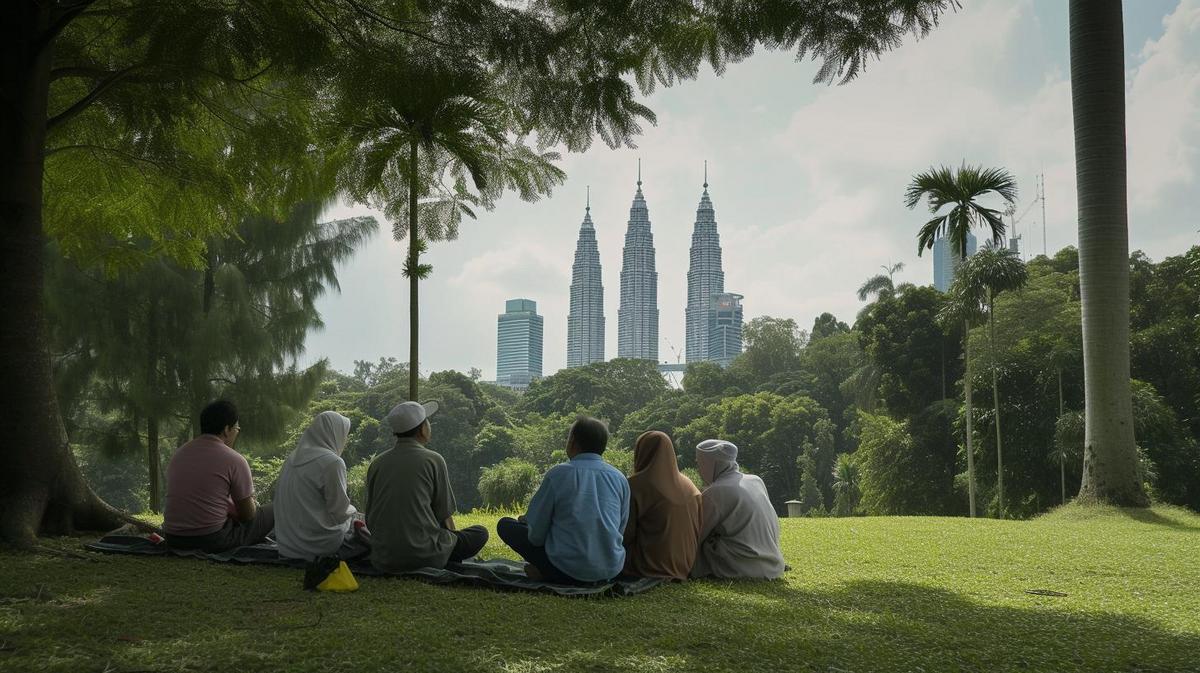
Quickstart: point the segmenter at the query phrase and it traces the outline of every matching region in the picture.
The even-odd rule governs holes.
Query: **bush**
[[[509,457],[496,465],[482,470],[478,489],[485,505],[492,508],[509,509],[524,507],[540,482],[541,474],[537,467],[529,462]]]
[[[369,467],[375,458],[375,454],[367,458],[347,470],[347,492],[351,502],[354,506],[360,510],[365,511],[366,478]]]
[[[627,476],[632,474],[634,467],[634,455],[632,450],[626,449],[609,449],[604,452],[603,456],[604,460]]]
[[[285,457],[270,457],[246,456],[251,470],[254,483],[254,488],[257,500],[261,503],[270,502],[273,498],[275,485],[284,462]]]

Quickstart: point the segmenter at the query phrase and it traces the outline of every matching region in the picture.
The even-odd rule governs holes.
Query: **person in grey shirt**
[[[306,560],[333,555],[348,560],[362,556],[370,550],[364,539],[355,533],[352,523],[358,514],[347,493],[346,466],[341,456],[347,444],[351,424],[350,419],[334,411],[324,411],[319,414],[301,436],[296,448],[285,461],[277,481],[273,500],[275,516],[275,537],[282,557]]]
[[[432,434],[428,418],[438,411],[438,403],[404,402],[393,408],[385,418],[397,439],[394,447],[379,455],[368,468],[365,499],[366,523],[371,532],[371,564],[383,572],[400,572],[425,567],[442,568],[451,562],[457,562],[476,556],[488,539],[488,530],[478,525],[457,531],[452,517],[456,507],[444,457],[426,447]]]
[[[692,577],[775,579],[782,576],[786,568],[780,544],[780,525],[764,484],[759,477],[741,473],[736,460],[738,448],[730,442],[712,439],[700,443],[696,449],[697,468],[706,486],[702,493],[702,522],[698,555],[691,573]]]

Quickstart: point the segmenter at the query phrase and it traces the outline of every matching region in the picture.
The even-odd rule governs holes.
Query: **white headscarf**
[[[725,440],[709,439],[698,444],[696,448],[696,460],[698,470],[705,484],[711,484],[719,477],[727,472],[738,470],[737,458],[738,452],[737,446]]]
[[[350,419],[334,411],[324,411],[317,415],[313,422],[303,433],[291,458],[297,464],[302,464],[320,456],[329,451],[340,457],[347,443],[351,424]]]

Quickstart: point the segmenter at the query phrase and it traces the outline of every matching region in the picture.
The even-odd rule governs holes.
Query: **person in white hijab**
[[[357,557],[370,550],[356,533],[352,524],[357,512],[347,495],[346,467],[341,455],[347,443],[351,422],[347,417],[332,411],[319,413],[301,437],[296,448],[285,461],[277,481],[274,499],[275,521],[275,536],[281,556],[309,561],[318,557],[336,555],[345,559]]]
[[[741,473],[736,462],[738,449],[732,442],[710,439],[700,443],[696,449],[697,467],[706,486],[702,492],[702,522],[699,552],[691,573],[692,577],[775,579],[783,576],[785,565],[780,545],[780,525],[764,484],[759,477]]]

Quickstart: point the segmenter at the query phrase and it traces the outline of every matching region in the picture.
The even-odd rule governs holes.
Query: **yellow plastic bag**
[[[317,587],[317,591],[324,591],[345,592],[356,591],[359,587],[358,583],[347,565],[344,561],[340,561],[338,567],[327,576]]]

